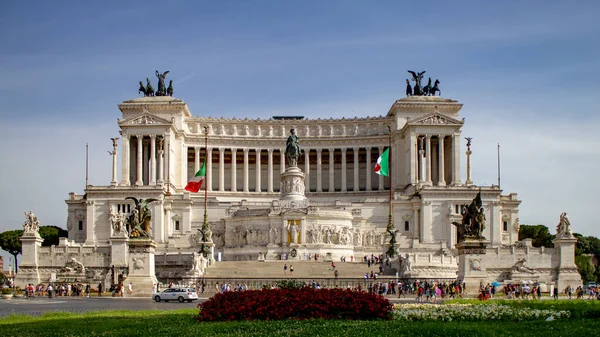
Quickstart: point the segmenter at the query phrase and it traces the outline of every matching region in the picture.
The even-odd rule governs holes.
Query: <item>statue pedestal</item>
[[[561,291],[569,285],[575,290],[578,286],[582,285],[582,280],[575,263],[575,247],[577,240],[574,236],[567,234],[560,235],[557,235],[557,238],[553,241],[555,249],[555,254],[558,254],[557,260],[558,260],[556,283],[556,287]]]
[[[155,275],[155,253],[156,243],[151,239],[129,239],[128,243],[129,247],[129,261],[128,265],[129,269],[129,274],[126,279],[124,284],[125,290],[125,296],[130,297],[146,297],[150,298],[154,292],[158,281]],[[128,284],[132,282],[133,294],[127,294]]]
[[[20,239],[22,243],[22,252],[21,261],[18,272],[15,276],[15,284],[22,287],[30,283],[37,284],[41,283],[38,267],[38,261],[39,251],[43,240],[37,231],[24,234]]]
[[[463,281],[466,285],[467,294],[477,296],[480,284],[481,282],[485,285],[488,281],[488,276],[485,265],[482,261],[486,253],[486,248],[488,243],[485,239],[465,238],[465,240],[456,244],[459,256],[458,267],[458,280]]]
[[[306,201],[305,193],[305,174],[297,167],[288,167],[281,175],[280,184],[281,182],[281,200],[300,201]]]
[[[111,246],[111,266],[120,267],[127,267],[129,259],[128,240],[128,236],[114,236],[109,239]]]

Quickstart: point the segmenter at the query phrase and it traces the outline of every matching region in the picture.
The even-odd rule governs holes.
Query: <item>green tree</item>
[[[56,226],[40,226],[39,231],[40,236],[44,239],[41,246],[48,246],[55,245],[55,246],[59,244],[59,237],[68,237],[68,231]]]
[[[22,248],[20,238],[23,234],[23,230],[10,230],[12,231],[7,231],[0,233],[0,248],[6,251],[14,256],[15,262],[15,271],[18,271],[17,262],[17,256],[22,252]]]
[[[555,247],[551,241],[555,239],[555,235],[550,234],[548,227],[543,225],[521,225],[519,231],[519,240],[521,240],[529,238],[533,240],[531,244],[535,247],[545,247],[550,248]]]
[[[578,270],[581,276],[584,283],[586,283],[590,281],[595,281],[596,279],[595,275],[594,274],[594,268],[591,262],[589,257],[584,255],[579,255],[575,257],[576,266],[577,265],[578,266]]]

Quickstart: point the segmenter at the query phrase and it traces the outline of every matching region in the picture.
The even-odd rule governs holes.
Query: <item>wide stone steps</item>
[[[216,262],[206,270],[206,277],[213,278],[314,278],[334,278],[334,270],[329,262],[324,262],[320,261],[316,262],[287,260],[289,261],[228,261]],[[338,270],[340,278],[361,278],[372,270],[379,274],[379,265],[368,267],[366,263],[362,262],[335,262],[335,269]],[[290,266],[294,266],[293,276],[290,271]],[[284,265],[287,264],[288,268],[284,274]]]

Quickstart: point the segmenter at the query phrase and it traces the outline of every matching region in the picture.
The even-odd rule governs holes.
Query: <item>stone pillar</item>
[[[560,291],[570,285],[575,289],[582,284],[581,276],[578,272],[577,266],[575,263],[575,247],[577,240],[573,235],[564,235],[557,234],[557,238],[553,241],[555,249],[554,257],[553,258],[556,262],[553,261],[552,265],[557,267],[556,285]]]
[[[425,181],[426,172],[425,161],[425,152],[424,148],[425,144],[425,140],[424,137],[420,137],[419,154],[419,184],[421,184],[422,185]]]
[[[353,148],[354,157],[353,174],[353,191],[358,192],[356,191],[360,191],[359,180],[359,149],[360,148],[357,147]]]
[[[143,145],[142,170],[142,178],[143,184],[149,185],[149,169],[148,165],[149,161],[149,145],[146,141],[142,141]]]
[[[438,135],[438,186],[444,186],[446,185],[445,181],[445,177],[444,166],[445,165],[444,158],[444,135]]]
[[[22,247],[22,255],[21,255],[19,271],[15,276],[15,285],[18,286],[23,287],[30,283],[37,284],[48,280],[41,280],[40,277],[38,267],[39,264],[38,259],[43,240],[37,231],[36,232],[24,234],[20,239]]]
[[[120,185],[125,186],[130,186],[130,135],[122,135],[122,172],[121,181]]]
[[[268,149],[268,173],[267,192],[273,192],[273,149]]]
[[[285,169],[285,149],[281,149],[280,152],[280,173],[284,173]]]
[[[418,155],[417,142],[417,138],[416,134],[412,133],[410,135],[410,145],[409,143],[410,151],[410,165],[409,167],[411,184],[416,185],[418,182]]]
[[[453,185],[461,185],[460,170],[460,144],[459,142],[460,138],[460,134],[453,134],[452,143],[452,181]]]
[[[432,180],[431,175],[432,177],[432,163],[431,158],[432,160],[431,150],[432,152],[431,145],[431,135],[426,135],[426,179],[425,184],[429,185],[430,187],[432,184]]]
[[[379,191],[383,191],[384,189],[384,176],[382,175],[377,175],[379,176],[378,180],[378,189]],[[381,146],[379,148],[378,146],[379,153],[380,158],[383,153],[385,147]]]
[[[413,234],[413,247],[411,248],[415,248],[415,243],[420,242],[421,242],[420,229],[419,210],[418,205],[413,205],[413,211],[412,226],[411,231]]]
[[[194,147],[194,153],[195,157],[194,166],[194,174],[199,171],[200,167],[200,148],[201,147],[198,146]]]
[[[113,148],[112,157],[112,175],[111,186],[116,186],[118,185],[117,178],[117,152],[116,147]]]
[[[231,152],[231,191],[233,192],[237,192],[237,174],[236,169],[237,171],[236,155],[237,149],[232,147]]]
[[[463,280],[466,284],[466,289],[468,294],[477,296],[480,283],[486,284],[489,280],[486,268],[487,266],[485,262],[486,249],[488,242],[482,239],[465,239],[465,240],[456,244],[458,255],[458,280]]]
[[[172,172],[171,167],[171,149],[170,142],[171,144],[171,139],[170,135],[165,135],[164,144],[165,151],[164,162],[164,173],[163,180],[170,185],[171,183],[172,185],[171,176]],[[169,191],[171,186],[167,186],[167,191]]]
[[[491,242],[492,247],[497,247],[502,245],[502,228],[501,209],[499,201],[494,201],[490,203],[490,210],[491,218],[487,226],[486,230],[489,230],[490,234]]]
[[[248,147],[243,149],[244,158],[243,179],[243,192],[249,192],[249,177],[248,172],[249,174],[249,151]]]
[[[184,188],[187,184],[189,178],[188,177],[188,147],[183,144],[183,140],[182,139],[181,152],[181,180],[180,185],[181,183],[181,188]],[[195,174],[196,172],[192,173]]]
[[[322,149],[318,148],[316,151],[317,151],[317,187],[316,191],[318,192],[322,192]]]
[[[163,157],[164,153],[163,146],[163,140],[159,140],[158,155],[158,180],[157,182],[161,184],[164,182],[164,162]]]
[[[121,236],[112,236],[109,238],[111,255],[110,253],[110,265],[113,266],[123,268],[128,266],[129,256],[128,242],[128,238],[126,234]]]
[[[466,180],[465,184],[468,186],[472,185],[473,183],[471,177],[471,155],[472,153],[470,149],[467,149],[466,154]]]
[[[341,192],[347,192],[347,181],[346,162],[346,155],[347,149],[342,147],[341,152]]]
[[[143,176],[142,178],[143,173],[142,169],[143,167],[142,163],[143,153],[143,145],[142,143],[143,135],[137,135],[137,166],[137,179],[135,185],[139,186],[144,184],[143,183]]]
[[[150,151],[151,161],[151,165],[150,181],[149,185],[156,185],[156,135],[151,135]]]
[[[334,150],[336,149],[331,148],[327,151],[329,151],[329,187],[328,191],[331,192],[335,192],[335,185],[334,174],[335,170],[334,157]]]
[[[206,180],[207,186],[206,186],[208,191],[212,191],[212,172],[213,174],[212,167],[212,148],[208,148],[207,150],[206,159]]]
[[[224,182],[224,177],[225,165],[224,158],[225,148],[220,147],[222,148],[219,148],[219,191],[225,191]]]
[[[255,148],[255,159],[256,169],[255,167],[256,173],[255,192],[259,193],[262,192],[261,187],[261,149],[257,148],[256,150]]]
[[[310,192],[310,163],[309,159],[310,155],[310,151],[309,149],[305,149],[304,151],[305,163],[305,190],[306,192]]]
[[[137,239],[133,240],[129,240],[129,272],[125,286],[132,282],[133,293],[130,295],[126,293],[126,297],[141,297],[150,298],[154,292],[158,281],[155,275],[155,253],[156,243],[151,239]]]
[[[371,191],[372,189],[371,180],[372,176],[371,151],[371,147],[367,147],[366,150],[366,191]]]

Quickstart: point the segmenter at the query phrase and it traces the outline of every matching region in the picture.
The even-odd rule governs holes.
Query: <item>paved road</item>
[[[14,298],[10,300],[0,299],[0,317],[12,314],[16,314],[39,315],[45,312],[52,311],[58,311],[79,312],[118,309],[140,310],[151,309],[160,309],[165,310],[187,308],[195,308],[199,303],[207,299],[202,299],[191,303],[165,302],[157,303],[148,298],[117,298],[107,297],[99,298],[95,297],[85,298],[56,298],[50,299],[46,297],[42,298],[37,298],[31,299],[18,299]]]

